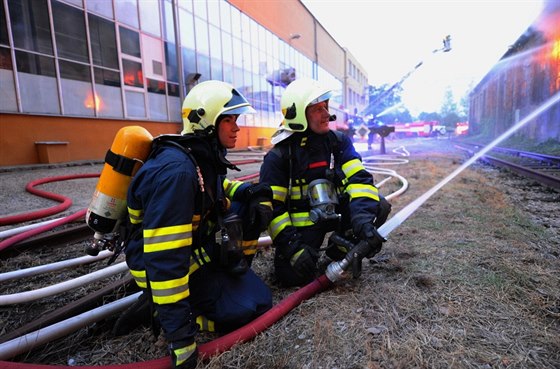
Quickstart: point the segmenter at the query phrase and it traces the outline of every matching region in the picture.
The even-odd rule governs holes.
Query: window
[[[201,53],[209,56],[209,43],[208,28],[207,23],[199,18],[195,18],[195,25],[196,33],[195,31],[196,43],[196,47],[197,53]]]
[[[179,97],[180,95],[179,85],[178,84],[174,84],[168,83],[167,86],[167,92],[169,96],[174,96]]]
[[[9,45],[7,27],[7,25],[5,21],[5,16],[4,3],[0,4],[0,19],[2,20],[0,23],[0,44],[7,45]]]
[[[112,3],[111,1],[103,0],[87,0],[87,3],[86,1],[88,11],[96,13],[104,16],[111,19],[114,19],[113,8]]]
[[[60,114],[57,83],[56,84],[54,59],[49,57],[29,53],[21,51],[16,51],[16,65],[17,67],[21,101],[23,111],[30,113]]]
[[[165,82],[151,79],[147,79],[148,98],[148,102],[150,115],[150,119],[167,120],[167,114],[165,90]]]
[[[154,35],[161,36],[160,21],[160,15],[159,13],[160,5],[159,1],[139,1],[140,11],[140,17],[141,29],[146,32]]]
[[[233,64],[233,59],[232,42],[232,38],[230,34],[222,34],[222,49],[223,59],[224,63],[229,64]]]
[[[91,99],[97,111],[98,117],[119,118],[123,118],[124,116],[122,103],[120,74],[118,72],[100,68],[95,68],[94,72],[95,76],[95,97],[92,92]]]
[[[188,48],[195,49],[194,28],[194,23],[192,14],[179,8],[179,13],[180,23],[179,21],[180,29],[180,34],[181,46],[190,47]]]
[[[206,5],[206,1],[194,1],[194,11],[193,11],[196,16],[202,18],[205,22],[206,23],[207,18],[208,20]]]
[[[165,82],[157,80],[147,78],[147,88],[148,92],[154,93],[161,94],[165,95],[166,91],[165,86]]]
[[[92,98],[92,91],[91,78],[89,66],[72,62],[60,60],[59,64],[61,79],[61,88],[65,115],[93,116],[94,112],[95,102]]]
[[[220,6],[221,26],[222,30],[227,33],[231,33],[232,32],[231,19],[231,6],[229,3],[225,2],[219,2]]]
[[[185,84],[187,85],[192,82],[189,77],[196,73],[196,55],[194,49],[188,48],[182,48],[183,73],[185,80]]]
[[[211,78],[214,79],[223,80],[222,69],[222,63],[221,59],[217,58],[211,58]]]
[[[166,65],[166,69],[167,81],[179,82],[178,69],[178,65],[176,45],[169,42],[164,42],[164,48]]]
[[[59,62],[60,76],[61,78],[87,82],[91,82],[91,77],[89,67],[86,65],[60,60]]]
[[[14,45],[17,48],[53,55],[53,49],[46,0],[12,0],[8,2]]]
[[[119,0],[115,2],[116,14],[117,20],[118,20],[137,29],[139,28],[139,24],[137,4],[137,0]]]
[[[210,59],[208,56],[201,54],[197,54],[197,72],[201,74],[200,80],[198,81],[203,81],[211,79],[210,70]]]
[[[143,80],[142,65],[140,63],[125,59],[122,60],[123,66],[123,74],[124,84],[128,86],[143,88],[144,87]]]
[[[89,27],[93,64],[118,70],[119,69],[118,62],[116,38],[115,32],[114,23],[97,16],[89,14],[88,18],[89,22]]]
[[[192,0],[179,0],[177,1],[179,6],[180,7],[190,11],[192,13],[193,10],[192,5]]]
[[[95,83],[97,84],[109,86],[119,87],[121,86],[120,77],[119,73],[114,71],[109,70],[100,68],[95,68],[94,72],[95,74]]]
[[[0,69],[12,71],[12,62],[11,58],[10,49],[2,47],[0,47]]]
[[[119,27],[121,47],[121,51],[126,54],[136,57],[140,58],[141,56],[140,48],[139,33],[123,27]]]
[[[221,39],[221,35],[220,30],[216,27],[211,25],[210,28],[209,38],[210,44],[210,54],[213,59],[219,59],[221,65],[222,54]]]
[[[16,60],[17,70],[20,72],[31,74],[48,76],[51,77],[56,77],[54,62],[53,58],[38,55],[20,51],[16,51]]]
[[[84,12],[71,6],[66,5],[59,2],[52,2],[53,14],[53,21],[54,25],[58,56],[62,58],[65,58],[82,62],[89,62],[84,16]]]
[[[70,3],[81,8],[82,8],[82,0],[63,0],[66,1],[68,3]]]
[[[241,37],[241,15],[240,11],[236,8],[231,7],[231,34],[237,37]]]
[[[223,80],[228,83],[233,84],[233,66],[230,64],[224,64],[223,69]]]
[[[127,111],[127,114],[129,117],[144,118],[146,117],[146,111],[144,98],[144,93],[131,91],[125,91],[125,95]]]
[[[220,25],[220,2],[216,1],[209,1],[207,2],[208,8],[208,18],[209,22],[213,25],[218,26]]]
[[[9,48],[0,47],[0,86],[3,86],[0,89],[0,111],[5,111],[16,112],[18,108],[15,92],[15,88],[10,50]]]
[[[174,23],[173,10],[173,6],[170,0],[165,0],[162,4],[163,31],[163,38],[168,41],[175,43],[175,34]]]

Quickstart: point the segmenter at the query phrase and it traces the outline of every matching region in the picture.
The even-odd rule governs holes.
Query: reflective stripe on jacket
[[[334,158],[334,182],[338,189],[340,196],[348,196],[350,211],[352,219],[360,217],[374,219],[379,201],[379,193],[374,184],[372,175],[365,169],[360,156],[356,151],[348,137],[330,132],[331,137],[304,132],[295,134],[280,143],[265,156],[260,173],[260,181],[269,184],[273,191],[273,218],[269,227],[269,233],[276,246],[286,245],[298,228],[309,226],[313,224],[309,218],[310,205],[307,196],[308,185],[315,179],[327,178],[327,174],[332,158]],[[287,146],[291,144],[291,156]]]

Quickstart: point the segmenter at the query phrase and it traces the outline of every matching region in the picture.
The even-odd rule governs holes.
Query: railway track
[[[50,325],[69,316],[74,316],[81,311],[86,311],[103,304],[134,292],[126,273],[113,276],[110,280],[88,285],[86,291],[78,291],[47,299],[27,304],[22,306],[0,307],[0,313],[9,309],[16,311],[20,309],[27,315],[27,322],[20,321],[21,324],[3,328],[0,332],[0,344],[10,339],[19,337],[42,326]],[[62,249],[80,255],[84,255],[83,251],[85,242],[89,242],[92,232],[82,224],[75,228],[73,227],[52,234],[35,238],[16,245],[18,254],[24,255],[31,251],[43,252],[42,249],[52,249],[51,253],[57,253]],[[73,335],[68,339],[73,341],[90,338],[83,335],[95,335],[97,340],[109,339],[100,332],[110,328],[112,318],[96,324],[93,328],[83,329],[80,334]],[[32,353],[13,358],[17,361],[25,361],[33,357],[36,362],[49,362],[49,358],[45,358],[41,348]],[[107,262],[100,261],[88,268],[92,270],[105,267]],[[55,351],[65,344],[61,342],[49,343],[51,350]],[[34,282],[48,284],[40,278],[22,282],[31,286]],[[87,268],[82,268],[77,271],[77,275],[85,273]],[[53,277],[63,278],[62,273],[56,272]],[[13,318],[14,313],[8,313],[9,318]],[[0,290],[4,291],[5,285]],[[14,332],[8,333],[13,328]],[[114,262],[122,261],[122,258]],[[129,337],[129,341],[134,339]]]
[[[512,149],[499,147],[495,147],[490,151],[491,155],[483,155],[480,160],[494,166],[506,169],[523,177],[530,178],[544,185],[555,189],[560,190],[560,157],[549,155]],[[475,154],[483,146],[476,144],[461,143],[454,146],[466,152],[471,156]]]

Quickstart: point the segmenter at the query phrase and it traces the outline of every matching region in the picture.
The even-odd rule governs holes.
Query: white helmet
[[[332,95],[332,91],[320,85],[318,81],[307,78],[303,78],[294,81],[287,86],[281,98],[281,108],[284,119],[278,131],[273,134],[271,141],[274,145],[290,136],[295,132],[302,132],[306,131],[308,124],[305,113],[307,106],[319,103],[320,102],[329,100]]]
[[[205,131],[209,134],[215,129],[216,121],[219,116],[225,114],[237,115],[251,113],[255,113],[255,111],[250,105],[246,98],[231,85],[223,81],[209,80],[200,83],[193,87],[184,100],[182,108],[183,129],[181,133],[186,134],[196,131]]]

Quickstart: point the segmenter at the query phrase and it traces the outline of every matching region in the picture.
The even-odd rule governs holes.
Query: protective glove
[[[311,247],[303,243],[299,243],[298,247],[299,246],[290,258],[290,263],[298,276],[306,280],[310,280],[315,278],[318,270],[316,264],[319,256],[318,251]]]
[[[267,201],[272,201],[272,197],[273,195],[271,187],[269,185],[262,183],[256,183],[258,184],[253,184],[247,187],[243,192],[242,197],[242,201],[249,201],[254,198],[264,198],[269,200]]]
[[[251,228],[257,229],[261,232],[265,231],[273,217],[272,202],[264,198],[257,198],[250,201],[249,206],[249,224]]]
[[[272,190],[269,185],[259,183],[250,186],[245,190],[243,196],[249,207],[249,223],[250,227],[257,229],[261,232],[265,231],[273,217],[272,208]]]
[[[197,367],[198,349],[196,343],[191,340],[191,344],[187,341],[181,341],[173,342],[169,345],[169,349],[172,362],[171,369],[193,369]]]
[[[361,248],[360,250],[352,250],[355,252],[359,251],[361,259],[364,257],[371,258],[381,251],[382,247],[382,243],[386,241],[384,237],[380,235],[373,223],[367,222],[362,225],[359,234],[359,238],[366,243],[359,244]]]

